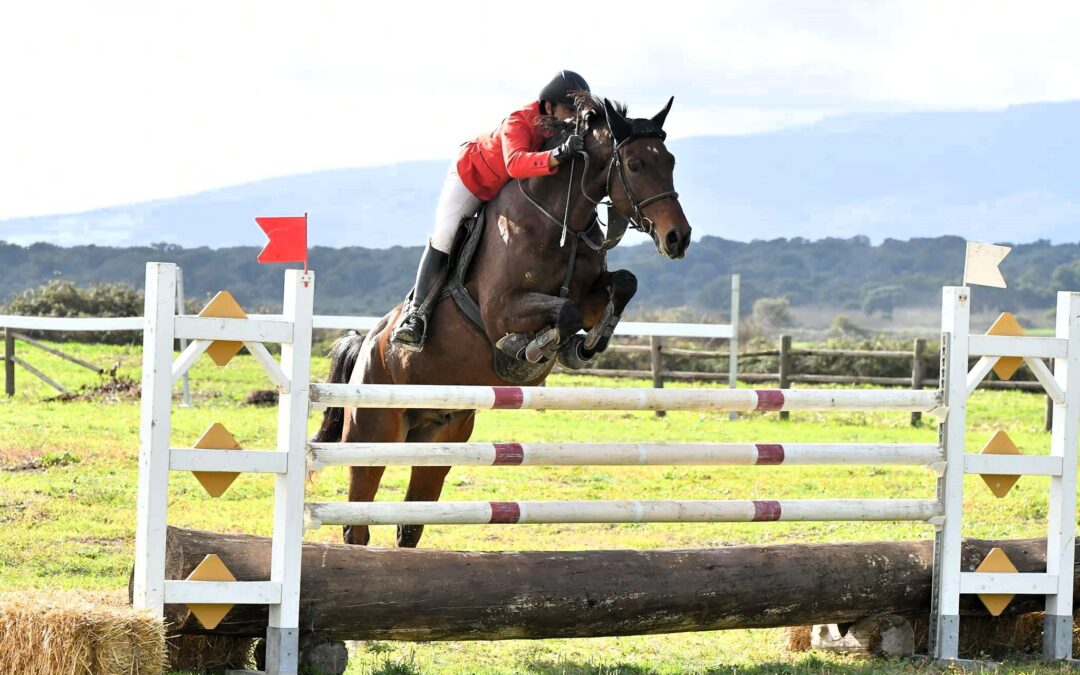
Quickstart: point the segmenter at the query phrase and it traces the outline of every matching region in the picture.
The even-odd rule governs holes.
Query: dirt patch
[[[64,466],[80,462],[79,457],[68,452],[44,452],[40,450],[9,448],[0,448],[0,471],[8,471],[13,472],[43,470],[58,466]]]
[[[85,387],[78,393],[78,398],[91,401],[111,400],[110,401],[139,399],[141,395],[141,383],[130,377],[116,377],[92,387]]]
[[[37,464],[40,460],[41,455],[40,451],[18,448],[4,448],[0,447],[0,471],[22,471],[40,468]]]
[[[275,390],[253,390],[247,395],[243,401],[243,405],[249,405],[263,407],[275,406],[278,402],[278,392]]]

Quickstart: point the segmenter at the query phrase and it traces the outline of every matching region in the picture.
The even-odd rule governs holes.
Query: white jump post
[[[171,419],[171,401],[173,381],[171,371],[174,337],[174,324],[176,289],[176,269],[171,264],[148,263],[146,270],[144,309],[139,468],[138,474],[135,559],[133,577],[133,605],[148,609],[160,616],[164,613],[165,593],[165,565]]]
[[[303,531],[307,421],[310,408],[309,395],[314,274],[291,269],[285,272],[284,316],[241,319],[175,316],[177,269],[173,264],[148,263],[144,327],[143,388],[133,603],[162,616],[165,604],[265,604],[269,609],[266,649],[267,675],[296,675],[298,666],[300,565]],[[164,580],[169,471],[256,472],[276,474],[270,579],[249,582]],[[277,451],[227,451],[223,449],[174,448],[170,445],[172,388],[213,341],[242,341],[279,390]],[[280,367],[262,344],[277,341],[283,346]],[[174,362],[173,343],[181,337],[192,341]]]
[[[963,486],[965,449],[969,326],[970,322],[970,293],[967,287],[945,287],[942,293],[941,385],[946,414],[944,422],[939,426],[939,438],[946,455],[945,469],[938,481],[937,496],[944,510],[944,517],[935,534],[935,569],[933,595],[931,602],[934,626],[930,636],[930,652],[938,659],[955,659],[958,653],[959,637],[959,593],[962,540]]]
[[[1058,293],[1056,334],[1055,338],[970,334],[970,289],[964,286],[943,288],[942,343],[942,386],[946,417],[939,431],[946,458],[938,493],[945,514],[936,534],[931,640],[931,655],[942,661],[957,661],[959,643],[959,603],[961,594],[1034,594],[1045,596],[1044,657],[1054,660],[1071,659],[1073,631],[1073,599],[1078,445],[1080,441],[1080,293]],[[1047,548],[1047,569],[1046,573],[970,572],[961,569],[964,474],[1041,475],[1050,476]],[[1054,401],[1050,456],[967,454],[965,448],[967,397],[1003,356],[1023,359]],[[1042,360],[1054,358],[1055,370],[1052,375]],[[969,372],[969,357],[980,358]]]
[[[1076,498],[1078,471],[1078,446],[1080,442],[1080,293],[1059,292],[1057,297],[1056,318],[1056,337],[1066,341],[1068,348],[1067,356],[1055,358],[1054,377],[1064,396],[1054,401],[1051,438],[1051,456],[1062,458],[1061,476],[1051,476],[1048,519],[1049,523],[1047,545],[1047,574],[1056,579],[1056,593],[1047,596],[1044,631],[1044,655],[1050,659],[1071,659],[1073,639],[1073,599],[1074,549],[1076,525]]]

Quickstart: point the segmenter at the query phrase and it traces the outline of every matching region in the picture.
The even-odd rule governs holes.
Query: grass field
[[[133,552],[139,408],[137,396],[99,396],[71,401],[45,401],[53,392],[20,370],[16,398],[0,397],[0,591],[62,588],[125,589]],[[785,652],[782,630],[753,630],[643,637],[491,643],[355,643],[349,673],[811,673],[916,672],[920,668],[904,662],[858,660],[830,655]],[[623,467],[521,468],[473,467],[452,470],[443,499],[455,500],[670,498],[701,499],[784,498],[930,498],[935,493],[932,474],[919,468],[825,467]],[[934,422],[912,429],[905,414],[838,414],[794,413],[787,423],[772,415],[752,414],[730,423],[724,415],[673,413],[662,419],[646,413],[491,411],[479,415],[474,439],[495,441],[616,441],[935,442]],[[766,524],[428,526],[420,546],[429,548],[491,550],[703,547],[782,542],[923,539],[933,536],[929,527],[907,523],[776,523]],[[275,410],[239,405],[250,390],[270,388],[253,361],[244,354],[223,370],[202,359],[192,371],[194,407],[173,407],[173,444],[190,445],[214,421],[222,421],[245,448],[272,448],[275,431]],[[241,476],[221,500],[211,501],[190,475],[172,474],[169,523],[191,528],[269,534],[273,483],[269,477]],[[997,538],[1045,535],[1046,479],[1024,477],[1005,500],[995,500],[977,477],[967,478],[965,536]],[[1046,454],[1050,436],[1042,431],[1044,399],[1028,393],[977,392],[969,403],[969,450],[978,450],[996,429],[1006,429],[1024,453]],[[140,356],[138,348],[70,344],[63,349],[103,366],[119,362],[119,375],[138,379]],[[21,356],[72,388],[98,385],[99,377],[37,350],[20,347]],[[346,469],[325,470],[311,490],[314,501],[344,500],[347,486]],[[379,499],[401,500],[408,469],[388,469]],[[551,381],[560,386],[643,386],[643,382],[566,378]],[[1007,672],[1062,672],[1057,668],[1018,661],[1007,666]],[[393,527],[374,527],[373,545],[393,545]],[[340,529],[327,528],[307,534],[313,540],[337,541]],[[312,364],[316,379],[328,370],[325,358]]]

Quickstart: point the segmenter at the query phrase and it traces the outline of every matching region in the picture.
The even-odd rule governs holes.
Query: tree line
[[[744,313],[760,298],[785,298],[794,306],[823,306],[851,312],[891,312],[894,307],[937,306],[942,286],[961,283],[965,241],[951,236],[873,243],[865,236],[848,238],[755,240],[747,243],[709,236],[693,242],[683,260],[671,261],[658,255],[651,243],[621,246],[610,254],[609,267],[630,269],[639,278],[639,290],[630,310],[652,313],[681,308],[726,314],[730,308],[730,275],[736,272],[742,275],[742,309]],[[22,293],[58,279],[76,287],[118,283],[141,289],[146,261],[175,262],[183,268],[186,294],[199,304],[220,289],[229,289],[249,312],[269,312],[280,308],[282,266],[256,264],[257,247],[185,248],[167,244],[124,248],[89,246],[63,247],[42,243],[26,247],[0,242],[0,303],[10,307]],[[363,315],[382,313],[403,299],[412,281],[421,247],[393,247],[388,249],[312,247],[311,266],[317,274],[316,312]],[[1049,309],[1055,305],[1055,293],[1060,290],[1080,290],[1080,243],[1054,244],[1041,240],[1017,245],[1002,265],[1009,289],[981,289],[974,297],[976,309]]]

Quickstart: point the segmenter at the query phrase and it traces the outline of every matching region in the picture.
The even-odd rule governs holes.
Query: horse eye
[[[641,166],[639,162],[632,161],[627,163],[627,166],[630,172],[635,173],[639,171]]]

